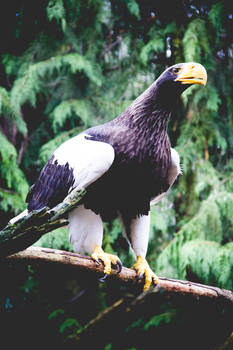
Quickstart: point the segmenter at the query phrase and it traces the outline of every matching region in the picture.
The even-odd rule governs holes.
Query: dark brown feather
[[[64,165],[59,165],[56,160],[54,162],[54,157],[53,155],[43,168],[38,178],[35,183],[31,188],[27,196],[26,201],[28,204],[28,210],[30,211],[42,208],[46,206],[53,207],[64,199],[67,195],[74,182],[73,169],[69,167],[68,162]]]
[[[111,144],[115,151],[115,159],[113,164],[107,173],[94,183],[89,186],[84,202],[86,207],[91,209],[102,216],[103,220],[109,221],[117,216],[119,212],[123,215],[132,218],[141,215],[148,214],[150,207],[150,203],[151,199],[168,189],[168,183],[167,176],[171,161],[170,142],[167,133],[167,126],[170,115],[170,110],[156,108],[154,101],[154,95],[149,93],[131,106],[116,119],[102,126],[92,128],[87,131],[91,139],[95,140],[104,141]]]

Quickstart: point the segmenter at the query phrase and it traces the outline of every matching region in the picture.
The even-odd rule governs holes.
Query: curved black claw
[[[141,273],[137,273],[136,278],[137,281],[140,281],[143,277],[144,279],[144,272],[139,272]]]
[[[106,280],[108,276],[109,275],[105,273],[103,277],[99,278],[98,281],[104,283]]]
[[[140,281],[144,276],[144,272],[142,272],[138,274],[136,278],[137,278],[137,281]]]
[[[155,290],[156,288],[158,292],[161,288],[161,287],[160,283],[155,283],[153,279],[152,282],[152,284]]]
[[[122,270],[123,265],[120,259],[118,257],[117,262],[118,263],[112,263],[112,268],[115,270],[117,270],[117,274],[119,274]]]
[[[101,264],[101,261],[98,259],[91,257],[92,260],[99,265]]]
[[[119,274],[122,270],[123,265],[120,259],[118,259],[117,264],[117,270],[118,268],[117,274]]]

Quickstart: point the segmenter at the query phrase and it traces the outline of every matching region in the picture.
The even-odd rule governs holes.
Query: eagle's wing
[[[180,165],[180,158],[178,153],[175,149],[171,148],[171,165],[168,171],[168,183],[169,187],[168,189],[172,186],[177,177],[182,173]],[[153,205],[154,205],[160,201],[165,195],[167,192],[167,191],[160,194],[154,198],[153,199],[150,204]]]
[[[76,188],[77,190],[85,188],[104,174],[110,167],[114,161],[115,153],[113,147],[109,144],[104,142],[92,140],[90,136],[86,133],[82,133],[72,138],[64,143],[56,150],[51,158],[44,167],[35,183],[31,188],[26,200],[28,204],[28,209],[29,211],[42,208],[42,207],[47,206],[52,207],[61,202],[72,189]]]

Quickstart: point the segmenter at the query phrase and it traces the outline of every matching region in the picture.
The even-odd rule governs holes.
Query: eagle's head
[[[193,62],[189,62],[187,63],[180,63],[172,66],[167,69],[162,73],[158,79],[158,81],[163,82],[170,81],[174,83],[174,86],[186,85],[191,86],[189,85],[195,84],[206,85],[207,79],[207,74],[205,69],[201,64]]]
[[[205,68],[201,64],[193,62],[189,62],[187,63],[180,63],[172,66],[166,69],[158,78],[155,82],[154,87],[154,92],[157,98],[156,97],[157,102],[168,104],[173,101],[177,99],[180,94],[189,87],[194,84],[206,85],[207,79],[207,74]]]

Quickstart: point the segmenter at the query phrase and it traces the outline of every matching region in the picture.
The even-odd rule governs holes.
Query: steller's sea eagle
[[[122,225],[123,233],[128,240],[136,256],[136,262],[133,267],[137,272],[139,278],[145,277],[144,289],[148,289],[151,284],[158,284],[158,278],[150,268],[146,260],[150,221],[150,205],[161,200],[181,172],[179,154],[171,147],[167,131],[168,121],[182,92],[193,84],[205,85],[207,80],[206,70],[201,64],[191,62],[177,64],[165,70],[152,85],[133,102],[126,110],[113,120],[104,124],[90,128],[65,142],[57,149],[44,167],[35,183],[31,188],[27,197],[28,209],[22,214],[47,206],[52,208],[66,197],[68,193],[74,189],[86,189],[86,193],[80,206],[69,213],[69,239],[76,253],[88,253],[97,262],[101,261],[104,265],[104,272],[109,275],[111,271],[111,264],[121,266],[119,258],[115,255],[105,253],[102,249],[103,229],[103,221],[110,221],[118,217]]]

